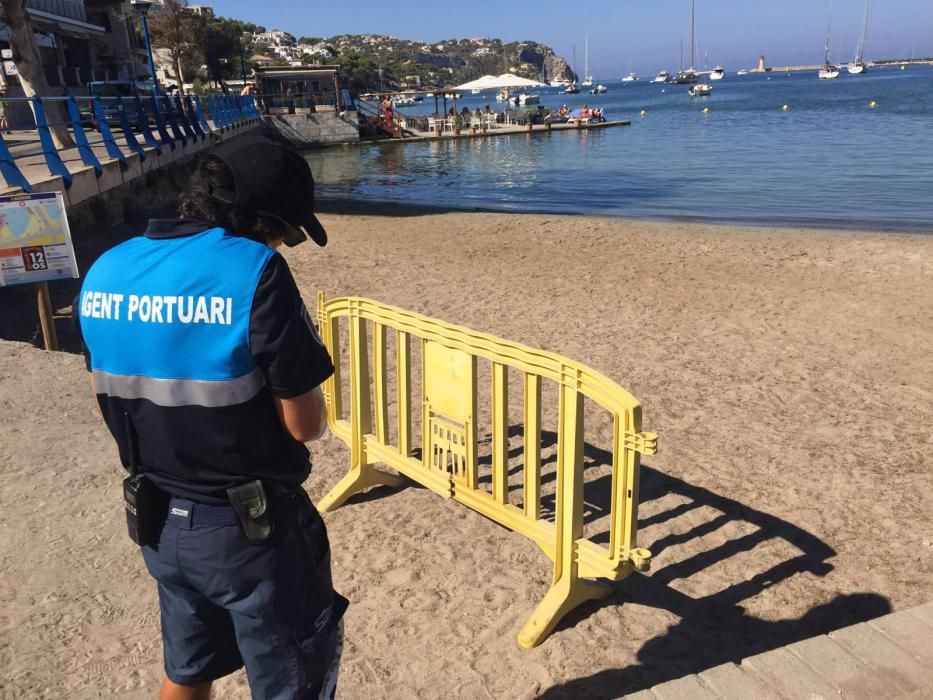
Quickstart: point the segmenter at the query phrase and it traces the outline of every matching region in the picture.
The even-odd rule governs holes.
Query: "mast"
[[[691,5],[691,39],[690,70],[695,70],[696,60],[695,24],[695,0],[692,0]]]
[[[859,52],[857,58],[857,63],[862,63],[867,49],[867,38],[869,14],[869,0],[866,0],[865,12],[862,38],[859,47]]]
[[[588,37],[589,36],[585,35],[585,75],[584,80],[589,80],[588,55]]]
[[[824,65],[830,65],[829,59],[830,43],[832,20],[832,0],[829,1],[830,9],[827,36],[825,50],[825,56]]]
[[[683,72],[683,41],[681,38],[680,43],[680,69],[679,67],[680,72]]]

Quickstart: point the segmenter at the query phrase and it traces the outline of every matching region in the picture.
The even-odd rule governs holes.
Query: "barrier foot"
[[[380,486],[398,487],[406,483],[406,478],[379,470],[370,465],[357,469],[353,469],[343,477],[333,489],[325,495],[317,505],[317,509],[321,512],[326,512],[334,510],[340,506],[353,495],[364,490],[374,486]]]
[[[550,633],[559,621],[570,611],[586,601],[603,599],[611,595],[612,589],[608,584],[582,579],[572,579],[568,576],[560,579],[550,589],[519,633],[517,639],[519,646],[526,649],[530,649],[540,644]]]

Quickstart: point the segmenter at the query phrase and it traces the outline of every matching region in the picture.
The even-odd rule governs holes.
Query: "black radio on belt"
[[[124,503],[129,537],[139,546],[150,546],[158,543],[160,507],[160,491],[143,474],[139,474],[138,454],[134,428],[128,414],[124,413],[124,421],[130,455],[130,476],[124,479],[123,484]]]

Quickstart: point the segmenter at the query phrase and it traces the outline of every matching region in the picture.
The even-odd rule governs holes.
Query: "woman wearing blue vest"
[[[310,238],[323,247],[328,237],[313,213],[314,184],[308,165],[298,154],[264,139],[235,140],[202,159],[181,199],[181,219],[151,221],[147,232],[104,253],[88,271],[75,310],[98,403],[130,475],[124,483],[128,528],[159,588],[165,673],[160,700],[199,700],[209,698],[213,681],[245,666],[253,698],[264,700],[333,698],[342,642],[342,617],[348,602],[332,589],[328,540],[323,521],[301,486],[312,468],[305,442],[319,438],[326,429],[326,409],[320,387],[335,369],[311,321],[286,262],[275,250],[282,243],[293,246]]]

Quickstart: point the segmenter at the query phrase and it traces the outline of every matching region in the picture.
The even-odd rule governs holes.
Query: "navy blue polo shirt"
[[[309,452],[304,444],[293,439],[282,426],[272,397],[295,398],[324,382],[334,371],[331,359],[313,326],[288,267],[282,256],[267,246],[196,220],[151,221],[148,231],[105,252],[88,271],[74,309],[101,411],[118,445],[123,466],[131,464],[124,415],[128,413],[135,431],[141,469],[161,490],[205,504],[225,502],[225,489],[257,478],[298,485],[310,472]]]

